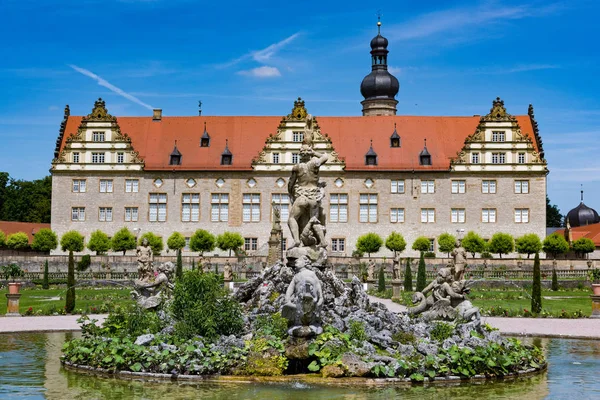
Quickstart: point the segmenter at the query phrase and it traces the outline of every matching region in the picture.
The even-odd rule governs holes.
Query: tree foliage
[[[32,181],[18,180],[10,178],[8,173],[0,172],[0,219],[7,221],[36,222],[43,223],[49,223],[51,214],[51,204],[52,184],[51,177],[47,176],[41,179]]]
[[[67,283],[65,310],[68,313],[72,313],[75,308],[75,301],[76,297],[75,288],[75,263],[74,258],[73,251],[81,251],[83,248],[83,237],[74,231],[70,231],[63,235],[63,240],[68,233],[74,232],[81,236],[81,250],[69,250],[68,266]],[[73,248],[77,248],[75,235],[71,235],[71,237],[68,244]],[[65,249],[61,239],[61,245],[64,251]]]
[[[33,241],[31,246],[33,250],[39,251],[48,252],[55,249],[58,245],[58,238],[57,234],[50,229],[44,228],[38,231],[34,236]]]
[[[162,237],[155,234],[151,232],[145,232],[140,238],[138,242],[140,246],[143,240],[143,239],[147,239],[148,243],[151,248],[154,255],[160,255],[164,247]]]
[[[498,232],[493,235],[491,240],[489,244],[488,243],[488,248],[491,253],[495,253],[499,254],[500,258],[502,258],[502,254],[506,254],[511,253],[514,249],[514,241],[512,235],[506,233]]]
[[[404,279],[404,290],[407,291],[412,292],[413,290],[412,274],[411,265],[411,259],[407,257],[406,262],[405,272]]]
[[[448,233],[442,233],[438,238],[438,248],[440,252],[449,254],[448,255],[448,257],[450,257],[450,253],[455,249],[456,239],[456,237]]]
[[[563,217],[560,212],[559,208],[555,205],[550,205],[550,200],[548,196],[546,196],[546,227],[559,227],[563,226]]]
[[[417,292],[422,292],[423,289],[427,286],[426,277],[426,266],[424,258],[424,252],[421,252],[419,262],[417,274],[417,278],[416,289]]]
[[[124,227],[116,232],[111,241],[111,246],[113,251],[122,251],[124,256],[127,250],[132,250],[136,248],[136,239],[134,235],[130,232],[128,228]]]
[[[544,239],[542,249],[547,254],[551,254],[555,259],[557,255],[566,253],[569,249],[569,245],[565,238],[561,235],[555,233],[548,236]]]
[[[387,237],[385,243],[385,247],[391,251],[393,251],[395,257],[399,253],[403,252],[406,248],[407,244],[402,234],[394,231]]]
[[[0,231],[0,247],[2,247],[6,245],[6,235],[1,229]]]
[[[111,247],[110,239],[107,234],[99,230],[95,230],[91,235],[89,240],[87,244],[87,248],[92,251],[99,255],[107,252]]]
[[[175,275],[176,275],[176,279],[181,279],[183,276],[183,269],[182,252],[181,248],[180,248],[176,250],[177,254],[176,266]]]
[[[220,249],[224,251],[229,251],[229,256],[231,256],[231,250],[236,251],[240,249],[244,244],[244,240],[240,233],[234,232],[225,232],[217,236],[216,241],[216,246]]]
[[[542,243],[538,235],[531,233],[533,234],[526,234],[516,239],[515,240],[515,247],[517,252],[521,254],[527,254],[529,259],[531,254],[539,253],[542,248]]]
[[[571,246],[573,251],[578,254],[583,255],[588,253],[592,253],[595,249],[595,245],[593,241],[592,240],[588,238],[582,237],[573,242]]]
[[[47,258],[44,263],[43,280],[42,285],[42,289],[49,289],[49,264]]]
[[[427,237],[421,236],[416,239],[412,246],[412,249],[423,253],[430,250],[430,241]]]
[[[383,244],[383,240],[378,234],[374,233],[368,233],[359,237],[356,244],[356,248],[360,251],[368,254],[371,258],[371,253],[375,253],[379,251],[379,250]]]
[[[385,292],[386,287],[385,282],[385,274],[384,269],[382,266],[379,270],[378,277],[378,292]]]
[[[469,231],[462,240],[461,244],[466,251],[472,254],[473,259],[476,253],[480,253],[484,252],[486,248],[486,244],[484,239],[479,235],[473,231]]]
[[[190,240],[190,249],[193,251],[200,252],[202,256],[204,252],[211,251],[215,248],[215,239],[214,235],[203,229],[199,229],[193,234]]]
[[[535,253],[534,263],[533,270],[533,282],[532,289],[531,306],[531,310],[533,314],[539,314],[542,310],[542,302],[541,279],[541,271],[540,264],[539,253]]]
[[[177,232],[173,232],[169,237],[167,240],[167,247],[171,250],[179,250],[184,248],[186,243],[185,238],[181,233]]]
[[[17,250],[21,250],[29,248],[29,239],[27,234],[23,232],[17,232],[8,236],[6,242],[6,246],[10,249]]]
[[[76,252],[81,252],[84,248],[84,237],[78,232],[74,230],[70,230],[72,231],[65,232],[61,238],[60,244],[63,251]]]
[[[553,269],[552,277],[551,290],[554,291],[558,291],[559,289],[558,279],[556,271],[556,269]]]

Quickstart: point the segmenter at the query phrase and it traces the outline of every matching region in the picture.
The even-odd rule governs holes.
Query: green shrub
[[[542,248],[542,243],[538,235],[534,234],[525,234],[515,240],[515,247],[518,253],[522,254],[526,254],[529,259],[531,254],[539,253]]]
[[[569,245],[565,238],[561,235],[554,233],[544,238],[542,249],[547,254],[551,254],[555,259],[557,255],[566,253],[569,249]]]
[[[430,332],[431,339],[441,342],[453,336],[455,329],[454,325],[443,322],[436,322]]]
[[[424,259],[424,253],[422,252],[420,256],[417,275],[416,292],[420,292],[427,286],[426,277],[426,267]]]
[[[184,248],[186,243],[185,242],[185,238],[182,234],[178,232],[175,232],[171,234],[167,240],[167,245],[170,250],[179,250]]]
[[[112,250],[116,252],[121,250],[124,256],[127,250],[132,250],[136,248],[136,239],[134,235],[130,232],[128,228],[124,227],[115,233],[116,234],[112,237],[111,244]]]
[[[483,253],[485,250],[486,244],[483,238],[479,235],[473,231],[469,231],[462,240],[461,244],[466,251],[472,254],[473,259],[476,253]]]
[[[58,238],[56,234],[52,230],[47,228],[43,228],[36,233],[34,235],[33,241],[31,246],[33,250],[39,251],[48,252],[55,249],[58,245]]]
[[[381,292],[385,292],[386,287],[385,282],[385,276],[384,269],[385,268],[381,267],[378,274],[378,291]]]
[[[498,232],[493,235],[491,240],[488,245],[489,252],[498,254],[501,259],[502,255],[510,253],[514,250],[514,240],[511,234],[506,233]]]
[[[0,231],[0,247],[4,247],[6,244],[6,235],[1,229]]]
[[[109,238],[107,234],[99,230],[95,230],[91,235],[87,244],[88,249],[94,252],[98,255],[106,253],[111,247],[111,243]]]
[[[8,236],[6,241],[6,245],[9,249],[20,250],[27,249],[29,246],[29,239],[26,233],[22,232],[17,232]]]
[[[411,265],[411,259],[407,257],[406,261],[406,265],[404,279],[404,290],[408,292],[412,292],[413,290],[412,274]]]
[[[438,250],[443,253],[447,253],[448,257],[450,257],[450,253],[455,249],[456,239],[454,236],[448,233],[442,233],[438,238]]]
[[[80,261],[78,261],[77,266],[77,270],[81,272],[82,272],[88,269],[91,264],[91,259],[90,255],[86,255],[88,254],[84,255],[83,255]]]
[[[407,245],[403,235],[394,231],[386,238],[385,245],[389,250],[394,252],[394,256],[404,251]]]
[[[200,252],[202,256],[204,252],[211,251],[215,248],[215,243],[216,239],[212,234],[205,230],[199,229],[191,236],[189,246],[192,251]]]
[[[369,339],[365,331],[365,326],[363,322],[358,320],[350,320],[348,328],[348,335],[350,340],[355,340],[361,343]]]
[[[416,239],[412,246],[412,249],[418,251],[422,253],[428,251],[429,251],[431,244],[430,240],[426,237],[422,236]]]
[[[378,234],[374,233],[368,233],[361,236],[357,239],[356,247],[360,252],[368,254],[369,258],[371,257],[371,253],[375,253],[379,251],[379,250],[383,244],[383,240]]]
[[[45,260],[44,265],[43,279],[42,284],[42,288],[45,289],[49,289],[49,265],[48,260]]]
[[[424,258],[435,258],[436,256],[437,255],[433,252],[426,252],[424,253],[423,254]]]
[[[135,303],[124,306],[116,306],[112,312],[108,315],[99,331],[99,336],[119,337],[123,337],[127,336],[136,337],[143,334],[152,333],[158,333],[164,328],[165,324],[158,316],[157,312],[150,310],[145,310]]]
[[[148,240],[148,244],[151,248],[154,255],[160,255],[164,247],[162,237],[154,234],[155,233],[149,232],[145,232],[140,238],[137,245],[141,245],[143,240],[146,239]]]
[[[288,325],[288,321],[278,313],[273,314],[265,315],[260,315],[256,318],[254,322],[252,331],[258,336],[265,337],[272,336],[281,339],[285,338],[287,335]]]
[[[532,295],[531,300],[531,309],[532,313],[537,314],[541,313],[542,307],[541,279],[540,261],[539,257],[539,253],[536,253],[534,258],[533,275]]]
[[[481,258],[486,259],[493,259],[493,255],[490,253],[486,251],[485,251],[481,253]]]
[[[244,244],[244,240],[240,233],[234,232],[225,232],[217,236],[216,241],[216,246],[220,249],[224,251],[229,251],[229,256],[231,256],[231,252],[232,250],[237,252]]]
[[[558,281],[557,274],[555,269],[553,269],[552,278],[551,290],[553,291],[557,291],[559,290],[559,286]]]

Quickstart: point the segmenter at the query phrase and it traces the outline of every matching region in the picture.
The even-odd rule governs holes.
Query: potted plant
[[[9,294],[18,294],[21,283],[19,282],[15,282],[15,278],[23,276],[23,271],[19,265],[15,263],[8,265],[2,267],[2,273],[7,280],[12,278],[12,282],[8,282],[9,290]]]
[[[589,270],[589,279],[591,280],[592,284],[592,289],[595,296],[600,296],[600,269],[596,268]]]

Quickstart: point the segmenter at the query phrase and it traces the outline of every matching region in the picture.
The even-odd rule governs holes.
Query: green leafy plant
[[[10,279],[14,282],[16,278],[23,276],[23,271],[19,265],[15,263],[11,263],[11,264],[3,266],[2,267],[2,273],[4,276],[6,280]]]
[[[600,284],[600,269],[596,268],[594,268],[589,270],[588,275],[589,278],[592,283],[596,284]]]
[[[160,255],[164,247],[162,237],[155,234],[151,232],[147,232],[142,235],[138,241],[138,245],[141,245],[144,239],[147,239],[148,244],[151,248],[154,255]]]
[[[98,255],[106,253],[111,247],[110,239],[107,234],[99,230],[95,230],[91,235],[89,240],[87,244],[88,249],[94,252]]]
[[[77,270],[81,272],[85,271],[90,267],[91,263],[91,259],[90,255],[89,255],[85,254],[87,255],[83,255],[80,260],[77,264]]]
[[[17,232],[8,236],[6,242],[6,246],[10,249],[17,250],[21,250],[29,248],[29,239],[26,233],[22,232]]]
[[[365,331],[365,326],[364,322],[357,320],[350,320],[348,328],[348,335],[349,339],[361,343],[368,340],[368,336]]]
[[[436,322],[433,326],[430,332],[431,338],[436,341],[441,342],[453,336],[455,330],[455,326],[451,324],[443,322]]]
[[[556,291],[560,290],[559,289],[558,279],[556,271],[556,269],[553,269],[552,276],[551,290]]]
[[[57,248],[58,244],[58,238],[55,232],[50,229],[46,228],[42,228],[36,233],[34,235],[33,241],[31,247],[32,249],[37,251],[48,252]]]
[[[68,262],[67,286],[65,310],[68,313],[72,313],[75,308],[75,262],[73,253],[82,251],[84,248],[84,237],[78,232],[74,230],[65,232],[61,238],[61,247],[63,251],[69,251]]]
[[[542,250],[542,243],[538,235],[534,234],[526,234],[516,239],[515,240],[515,247],[517,252],[521,254],[527,254],[527,258],[530,258],[530,255],[538,253]]]
[[[394,231],[387,237],[385,243],[385,247],[391,251],[393,251],[395,257],[399,253],[403,252],[406,248],[407,244],[402,234]]]
[[[583,237],[576,240],[572,243],[571,247],[574,252],[579,255],[584,256],[595,251],[596,248],[594,242],[588,238]]]
[[[531,309],[532,313],[537,314],[541,313],[542,307],[541,280],[541,275],[540,264],[539,253],[536,253],[534,260],[533,273],[532,298],[531,296]]]
[[[176,251],[184,248],[186,244],[185,238],[181,233],[177,232],[173,232],[169,237],[167,240],[167,245],[168,249]]]
[[[430,250],[431,243],[429,239],[429,238],[422,236],[416,239],[412,246],[412,249],[418,251],[422,253]]]
[[[544,239],[542,248],[545,253],[551,254],[555,259],[557,255],[566,253],[569,249],[569,245],[565,238],[561,235],[554,233]]]
[[[0,231],[0,247],[4,247],[6,244],[6,235],[1,229]]]
[[[258,336],[267,337],[271,336],[276,338],[283,339],[287,336],[288,325],[288,321],[278,313],[266,315],[259,315],[254,322],[252,331]]]
[[[404,284],[403,286],[405,291],[410,292],[412,292],[413,288],[412,275],[411,264],[411,260],[412,259],[408,258],[406,260],[406,264],[404,278]]]
[[[220,249],[224,251],[229,251],[229,257],[232,251],[238,251],[244,244],[244,240],[240,233],[234,232],[225,232],[217,236],[216,241],[216,246]]]
[[[493,235],[488,247],[489,252],[498,254],[501,259],[502,255],[510,253],[514,250],[514,241],[512,235],[506,233],[498,232]]]
[[[378,234],[374,233],[368,233],[361,236],[357,239],[356,247],[360,252],[368,254],[369,258],[371,257],[371,253],[375,253],[379,251],[379,250],[383,244],[383,240]]]
[[[482,237],[473,231],[469,231],[462,240],[461,243],[466,252],[472,253],[471,254],[474,259],[476,253],[483,253],[486,247],[486,243]]]
[[[117,231],[112,238],[111,243],[112,250],[116,252],[121,251],[123,252],[123,255],[125,255],[127,250],[132,250],[136,248],[136,239],[134,235],[130,232],[128,228],[124,227]]]
[[[49,265],[48,260],[45,260],[44,264],[43,275],[42,288],[45,289],[49,289]]]
[[[456,239],[456,237],[448,233],[444,233],[439,236],[437,240],[438,244],[438,250],[443,253],[447,253],[448,257],[450,257],[450,253],[455,249]]]
[[[202,256],[204,252],[211,251],[215,248],[215,237],[206,230],[199,229],[191,236],[189,246],[192,251],[200,252]]]
[[[386,287],[385,280],[385,276],[384,269],[382,266],[379,270],[378,277],[378,291],[381,292],[385,292]]]
[[[418,268],[417,275],[416,290],[417,292],[421,292],[427,285],[426,278],[426,267],[424,259],[424,254],[425,253],[421,252]]]

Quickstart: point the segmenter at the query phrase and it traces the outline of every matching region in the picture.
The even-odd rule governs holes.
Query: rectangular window
[[[336,223],[340,222],[344,223],[348,222],[348,194],[330,194],[330,217],[329,222]]]
[[[506,161],[506,153],[492,153],[492,164],[504,164]]]
[[[524,164],[526,161],[526,154],[524,153],[518,153],[518,163],[520,164]]]
[[[435,250],[435,239],[431,238],[428,240],[430,241],[429,252],[434,252]]]
[[[243,222],[260,222],[260,194],[243,194]]]
[[[282,238],[281,241],[282,250],[287,250],[287,240],[286,238]]]
[[[85,207],[73,207],[72,210],[72,221],[85,221]]]
[[[77,179],[72,181],[72,191],[75,192],[82,193],[86,192],[86,180],[77,180]]]
[[[193,193],[189,194],[182,194],[182,222],[199,222],[199,215],[200,195],[197,193]]]
[[[496,209],[489,208],[486,208],[482,209],[482,222],[485,223],[495,223],[496,221]]]
[[[331,245],[332,252],[345,252],[345,239],[343,238],[332,238],[331,241],[332,247]]]
[[[405,210],[402,208],[391,208],[390,211],[390,222],[393,223],[404,223],[405,221]]]
[[[421,211],[421,222],[424,223],[435,223],[435,209],[429,208],[422,208]]]
[[[104,222],[111,222],[113,219],[112,207],[100,207],[99,210],[99,221]]]
[[[365,223],[376,223],[377,221],[378,207],[377,209],[378,198],[377,194],[360,194],[360,200],[359,221]]]
[[[515,188],[514,192],[517,194],[525,194],[529,193],[529,181],[527,180],[515,180],[514,183],[514,188]]]
[[[183,251],[190,251],[190,243],[191,237],[185,237],[185,245],[183,249]],[[204,146],[202,147],[206,147],[208,146]]]
[[[514,219],[515,223],[528,223],[529,221],[529,209],[522,208],[524,209],[515,209],[515,214]]]
[[[128,222],[137,222],[138,220],[138,207],[125,207],[125,221]]]
[[[496,192],[496,181],[494,180],[483,180],[482,183],[482,193],[487,194],[495,194]]]
[[[149,200],[149,222],[165,222],[167,213],[167,193],[150,193]]]
[[[92,141],[97,142],[104,142],[105,140],[105,133],[103,132],[93,132],[92,139]]]
[[[72,155],[72,162],[75,163],[79,163],[80,161],[80,153],[78,152],[73,152]]]
[[[92,155],[92,163],[104,163],[105,161],[105,153],[101,153],[93,152]]]
[[[451,193],[457,194],[464,194],[466,190],[466,181],[464,180],[453,180],[451,184]]]
[[[137,193],[139,190],[139,180],[137,179],[126,179],[125,182],[125,192],[130,193],[135,192],[133,193]]]
[[[104,179],[100,179],[99,188],[100,193],[112,193],[113,191],[113,180]]]
[[[278,164],[279,162],[279,158],[280,154],[278,153],[273,153],[272,155],[272,159],[274,164]]]
[[[435,181],[433,180],[422,180],[421,183],[421,193],[424,194],[430,193],[430,194],[435,192]]]
[[[405,192],[405,180],[392,180],[391,183],[391,193],[396,193],[400,194]]]
[[[462,209],[455,208],[457,209],[451,209],[451,222],[454,223],[465,223],[465,209],[460,208]]]
[[[480,161],[480,156],[479,152],[473,152],[471,156],[471,162],[474,164],[478,164]]]
[[[287,222],[289,217],[289,194],[272,194],[272,205],[275,204],[280,207],[280,218],[281,222]]]
[[[117,163],[124,163],[124,153],[120,152],[118,153],[117,154]]]
[[[293,134],[293,142],[302,142],[304,138],[304,133],[299,131],[294,131]]]
[[[213,193],[211,197],[211,221],[216,222],[228,222],[228,203],[229,195],[221,193]]]
[[[258,239],[256,238],[244,238],[244,250],[247,251],[256,251],[258,248]]]
[[[504,142],[505,140],[505,132],[503,131],[493,131],[492,134],[492,142]]]
[[[294,164],[298,164],[299,162],[299,154],[297,153],[292,153],[292,163]]]

